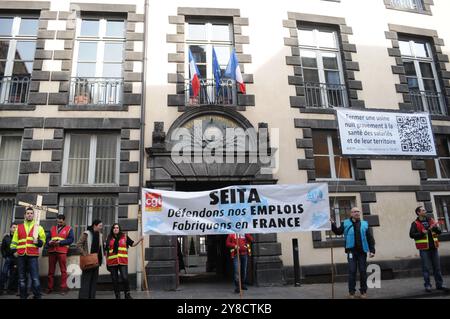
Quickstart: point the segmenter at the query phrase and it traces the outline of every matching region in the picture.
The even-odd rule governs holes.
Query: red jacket
[[[239,238],[239,254],[242,255],[251,255],[251,242],[253,241],[253,237],[249,234],[245,234],[245,236],[240,235]],[[236,249],[235,248],[237,244],[236,234],[231,234],[227,236],[226,245],[230,250],[231,258],[235,258],[234,257],[236,253]]]

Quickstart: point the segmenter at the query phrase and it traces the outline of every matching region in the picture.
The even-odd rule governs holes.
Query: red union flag
[[[145,202],[145,210],[146,212],[150,212],[161,211],[162,207],[162,198],[161,194],[148,192],[150,193],[146,193]]]

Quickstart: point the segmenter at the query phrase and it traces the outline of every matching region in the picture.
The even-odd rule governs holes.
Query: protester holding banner
[[[107,269],[110,271],[116,299],[120,299],[119,270],[124,290],[125,299],[133,299],[130,294],[130,290],[128,276],[128,247],[135,247],[143,240],[142,236],[136,243],[132,240],[124,233],[122,231],[118,223],[114,223],[112,226],[106,242],[107,260]]]
[[[95,299],[96,295],[96,288],[98,277],[99,271],[99,267],[102,265],[103,247],[102,231],[103,225],[101,220],[94,220],[93,222],[82,235],[77,243],[77,247],[82,255],[86,256],[90,254],[97,254],[98,260],[98,266],[94,268],[88,269],[82,271],[81,282],[81,286],[79,292],[79,299]]]
[[[440,261],[438,251],[439,243],[438,236],[441,232],[437,222],[435,222],[433,218],[426,217],[426,211],[423,206],[418,206],[415,211],[417,218],[411,225],[410,232],[410,237],[415,240],[416,248],[419,250],[422,263],[425,290],[431,293],[430,271],[432,267],[436,285],[436,289],[448,291],[443,282],[443,279],[440,267]]]
[[[360,297],[364,299],[367,298],[367,253],[370,253],[370,258],[374,257],[375,253],[375,241],[369,229],[367,221],[361,221],[361,211],[356,207],[351,209],[351,218],[344,220],[338,229],[334,220],[331,220],[332,226],[332,230],[336,235],[340,235],[344,234],[345,244],[345,251],[347,254],[349,273],[348,285],[349,289],[349,298],[351,299],[355,298],[356,286],[356,278],[357,270],[359,267],[360,277]]]
[[[249,234],[242,235],[238,234],[229,234],[226,241],[226,245],[230,250],[230,255],[232,259],[233,263],[234,279],[235,289],[235,293],[240,293],[239,278],[239,261],[240,263],[241,285],[243,290],[247,290],[246,284],[247,274],[247,266],[248,258],[251,254],[251,244],[253,241],[253,237]],[[238,259],[237,254],[240,254]]]

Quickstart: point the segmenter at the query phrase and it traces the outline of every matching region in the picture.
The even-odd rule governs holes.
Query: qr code
[[[433,152],[433,142],[432,138],[429,133],[429,123],[427,117],[423,116],[397,116],[397,123],[401,146],[403,152]]]

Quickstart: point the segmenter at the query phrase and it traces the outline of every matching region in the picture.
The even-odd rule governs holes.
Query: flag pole
[[[146,272],[145,265],[145,258],[144,245],[145,239],[144,239],[141,244],[141,265],[143,276],[143,290],[146,291],[148,297],[150,292],[149,289]],[[142,236],[143,230],[143,220],[142,209],[141,205],[139,205],[138,212],[139,217],[138,220],[140,223],[141,236]],[[150,236],[149,239],[150,241]]]
[[[331,247],[331,273],[332,279],[331,277],[332,283],[332,299],[335,299],[335,281],[334,264],[334,254],[333,247]]]

